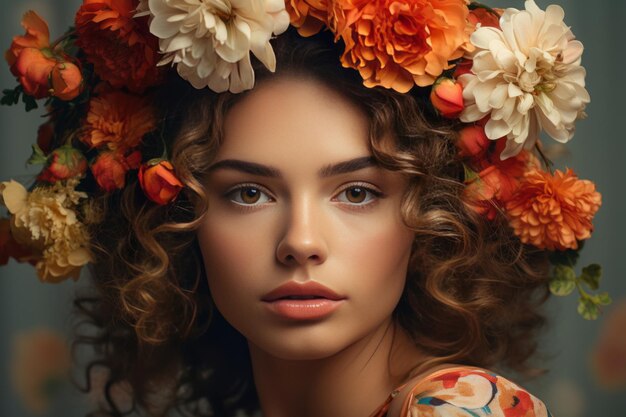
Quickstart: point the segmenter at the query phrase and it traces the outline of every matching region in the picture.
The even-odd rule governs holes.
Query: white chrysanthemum
[[[480,27],[471,35],[471,42],[476,48],[472,55],[473,63],[472,74],[462,75],[459,79],[464,87],[465,111],[460,115],[463,122],[473,122],[489,115],[490,119],[484,128],[488,137],[494,140],[507,136],[507,144],[500,158],[505,159],[533,146],[537,140],[542,127],[554,139],[564,144],[574,135],[574,122],[584,116],[584,109],[590,99],[585,87],[585,69],[580,65],[583,46],[563,22],[564,12],[561,7],[552,4],[544,12],[531,0],[525,2],[526,10],[506,9],[500,20],[501,30],[490,27]]]
[[[285,31],[289,24],[289,17],[283,0],[148,0],[147,4],[151,15],[150,32],[160,39],[160,49],[164,56],[159,65],[170,63],[177,66],[177,72],[197,89],[207,87],[217,92],[230,91],[236,93],[252,88],[254,84],[254,74],[250,59],[250,51],[271,71],[275,70],[275,56],[270,41],[271,37]],[[147,3],[143,0],[138,7],[139,14],[145,14]]]
[[[36,187],[30,193],[20,184],[14,181],[0,183],[0,201],[11,213],[11,231],[15,240],[33,250],[39,259],[36,268],[40,279],[45,282],[58,282],[70,277],[77,280],[82,266],[90,262],[91,258],[88,248],[88,235],[85,226],[77,219],[76,210],[80,200],[86,198],[87,194],[74,190],[79,180],[73,179],[65,182],[60,181],[49,187]]]

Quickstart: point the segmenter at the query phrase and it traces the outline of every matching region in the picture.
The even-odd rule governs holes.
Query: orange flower
[[[141,155],[139,151],[135,151],[127,156],[119,152],[104,152],[99,155],[94,163],[90,168],[98,184],[104,191],[109,192],[125,187],[125,177],[128,170],[137,168],[141,159]]]
[[[364,85],[371,87],[379,85],[405,93],[415,85],[424,86],[432,85],[445,69],[450,68],[449,61],[462,57],[466,49],[470,47],[467,26],[467,18],[469,11],[465,0],[344,0],[334,2],[330,23],[338,38],[342,38],[346,46],[341,61],[344,66],[357,69],[364,80]]]
[[[78,37],[77,44],[84,52],[88,61],[94,65],[94,70],[99,77],[117,88],[125,87],[134,92],[143,92],[146,88],[159,83],[162,79],[163,71],[157,64],[159,60],[158,49],[158,39],[149,33],[147,17],[133,18],[139,0],[85,0],[75,16],[75,24]]]
[[[449,78],[439,78],[431,90],[430,98],[431,102],[435,108],[443,117],[450,118],[455,118],[464,110],[463,93],[463,89],[462,85]]]
[[[507,212],[510,218],[510,224],[522,242],[531,244],[541,249],[555,250],[578,249],[578,241],[589,238],[593,229],[592,218],[601,205],[601,196],[595,189],[595,185],[587,180],[579,180],[570,168],[564,173],[558,170],[553,175],[538,169],[534,169],[526,173],[517,192],[506,205]]]
[[[168,204],[176,198],[183,186],[182,182],[174,175],[173,167],[169,161],[163,160],[154,160],[142,165],[139,171],[139,182],[146,196],[154,202],[160,205],[164,205]]]
[[[23,36],[15,36],[9,49],[5,53],[5,58],[11,67],[13,73],[13,67],[21,52],[26,48],[31,48],[39,50],[50,47],[49,34],[49,29],[47,23],[35,12],[31,10],[25,13],[21,22],[27,33]]]
[[[50,80],[52,87],[49,94],[63,100],[71,100],[77,97],[82,91],[83,83],[82,74],[80,68],[71,62],[60,62],[52,69],[51,78]]]
[[[85,133],[81,140],[91,147],[106,146],[111,150],[124,150],[133,148],[139,145],[144,135],[154,129],[156,122],[153,109],[148,98],[135,96],[118,91],[104,93],[91,99],[85,129]]]
[[[327,10],[328,6],[326,0],[287,0],[285,3],[286,9],[290,16],[290,20],[292,25],[297,28],[299,35],[307,37],[318,33],[327,22],[328,18],[328,14]]]
[[[56,60],[48,56],[40,50],[33,48],[24,48],[20,53],[11,69],[12,73],[17,77],[24,90],[25,93],[38,99],[50,96],[49,78],[53,69],[57,64]]]

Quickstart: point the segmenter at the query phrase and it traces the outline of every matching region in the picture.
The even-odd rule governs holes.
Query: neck
[[[401,328],[393,323],[390,319],[369,336],[326,358],[310,360],[285,360],[271,355],[251,343],[249,345],[254,379],[264,417],[324,417],[338,415],[345,417],[368,417],[385,401],[391,392],[407,379],[409,372],[425,359]]]

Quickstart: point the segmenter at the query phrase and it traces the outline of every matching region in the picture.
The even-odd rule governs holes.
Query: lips
[[[315,282],[311,281],[301,284],[291,281],[271,291],[262,298],[267,309],[278,318],[292,322],[300,322],[307,323],[313,321],[323,320],[329,317],[344,304],[346,297],[338,294],[327,287]]]
[[[346,298],[346,297],[338,294],[327,287],[314,281],[310,281],[301,284],[291,281],[280,286],[263,296],[262,301],[271,302],[283,299],[294,300],[328,299],[329,300],[338,301]]]

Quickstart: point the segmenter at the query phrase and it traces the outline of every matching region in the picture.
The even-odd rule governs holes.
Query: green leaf
[[[593,302],[593,300],[587,297],[581,297],[579,300],[578,309],[577,307],[578,312],[584,319],[589,320],[594,320],[598,318],[600,312],[598,305]]]
[[[591,290],[597,290],[599,287],[600,280],[602,273],[602,267],[598,264],[590,264],[582,269],[582,273],[580,277],[581,281],[585,283]]]
[[[605,306],[611,304],[612,300],[608,293],[607,292],[603,292],[592,297],[595,304]]]
[[[22,100],[25,105],[25,108],[27,112],[38,108],[35,98],[31,96],[26,94],[22,94]]]
[[[32,145],[32,153],[30,157],[27,161],[27,164],[32,165],[40,164],[44,164],[47,162],[47,158],[44,153],[41,149],[37,144],[33,144],[35,145]]]
[[[565,296],[570,294],[576,287],[576,275],[573,268],[565,265],[556,265],[553,272],[553,277],[550,282],[550,290],[554,295],[561,296]]]
[[[0,104],[5,105],[13,105],[18,103],[20,98],[21,90],[20,86],[17,87],[13,89],[5,89],[2,91],[3,95],[1,99],[0,100]]]

